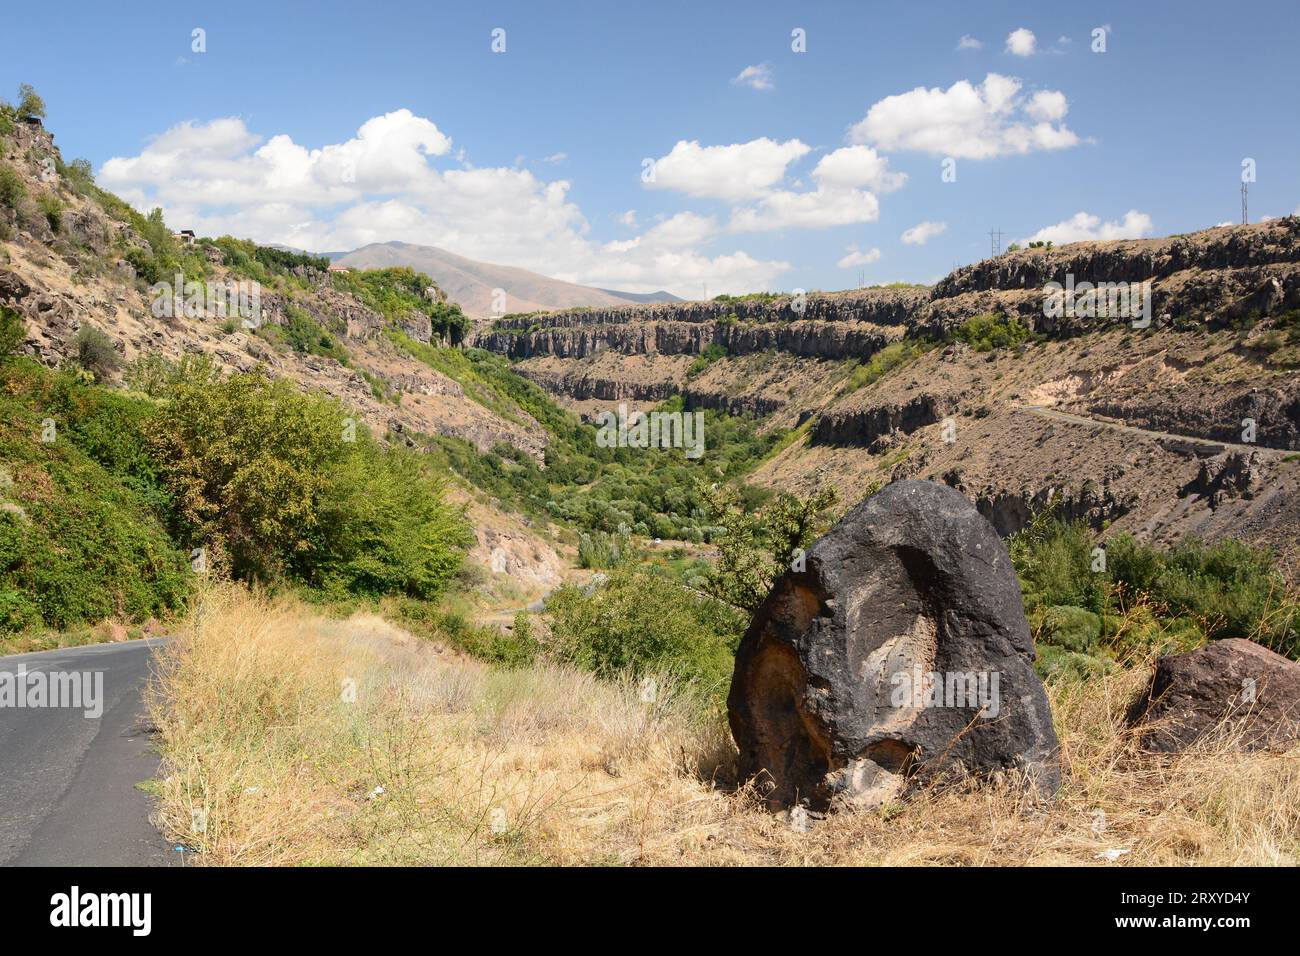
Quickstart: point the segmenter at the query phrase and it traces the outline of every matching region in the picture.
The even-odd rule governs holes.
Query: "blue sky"
[[[695,296],[755,289],[834,288],[901,280],[926,282],[989,253],[988,229],[999,225],[1007,238],[1166,235],[1238,220],[1241,162],[1255,159],[1251,217],[1292,214],[1300,204],[1300,129],[1295,102],[1300,5],[1292,2],[1099,3],[958,3],[560,4],[517,4],[168,3],[25,5],[6,13],[0,87],[32,82],[47,100],[50,126],[66,158],[88,157],[103,184],[141,206],[161,204],[172,224],[327,251],[398,238],[597,285]],[[806,30],[806,53],[791,50],[794,28]],[[493,29],[505,29],[505,52],[491,51]],[[944,158],[955,159],[956,181],[941,180]],[[1091,52],[1096,28],[1105,28],[1105,53]],[[193,29],[203,29],[207,51],[193,51]],[[642,182],[644,160],[654,160],[654,183]]]

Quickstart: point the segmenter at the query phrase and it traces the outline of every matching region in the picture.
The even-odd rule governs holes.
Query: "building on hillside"
[[[182,230],[176,234],[176,239],[184,245],[193,245],[196,240],[196,233],[192,230]]]
[[[328,272],[347,272],[351,271],[350,267],[332,263],[328,267]]]

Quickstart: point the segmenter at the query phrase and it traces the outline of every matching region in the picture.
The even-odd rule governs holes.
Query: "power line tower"
[[[1001,245],[1004,233],[999,228],[989,231],[989,235],[991,240],[991,253],[994,258],[1001,254]]]
[[[864,288],[865,284],[865,271],[860,268],[858,279],[858,288],[860,289]]]
[[[1242,221],[1243,225],[1248,224],[1248,184],[1243,180],[1241,187]]]

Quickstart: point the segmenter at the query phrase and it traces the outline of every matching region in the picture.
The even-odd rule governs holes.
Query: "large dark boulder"
[[[1300,741],[1300,665],[1250,640],[1235,638],[1217,641],[1191,651],[1159,658],[1151,682],[1129,710],[1127,721],[1137,729],[1140,744],[1146,749],[1159,752],[1183,752],[1199,742],[1245,750],[1269,748],[1283,749]]]
[[[959,768],[977,774],[1019,769],[1033,788],[1047,795],[1060,783],[1057,745],[1044,688],[1032,669],[1034,650],[1010,556],[992,527],[959,492],[932,482],[906,481],[893,483],[858,506],[809,550],[803,567],[784,573],[756,614],[740,645],[728,703],[730,724],[739,750],[739,770],[745,779],[754,778],[772,810],[800,804],[816,810],[847,806],[878,807],[909,785]]]

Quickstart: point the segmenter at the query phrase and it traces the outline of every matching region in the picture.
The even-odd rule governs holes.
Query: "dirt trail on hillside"
[[[1067,412],[1045,406],[1021,403],[1010,403],[1012,410],[1030,413],[1079,425],[1101,427],[1154,440],[1196,446],[1209,454],[1218,454],[1230,450],[1246,453],[1257,453],[1266,458],[1278,459],[1294,453],[1284,449],[1275,449],[1255,444],[1226,442],[1219,440],[1151,430],[1106,419]]]

